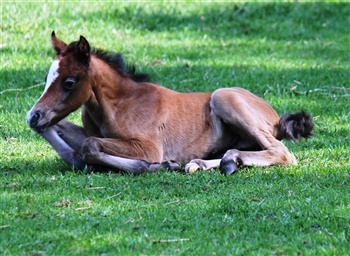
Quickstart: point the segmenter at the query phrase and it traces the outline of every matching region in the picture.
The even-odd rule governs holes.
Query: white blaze
[[[50,86],[55,80],[58,76],[59,75],[58,71],[59,65],[59,60],[55,60],[51,65],[49,72],[46,79],[46,83],[44,91],[40,97],[37,102],[41,99]],[[36,104],[34,104],[34,105],[30,111],[28,112],[27,117],[28,123],[31,116],[31,112],[32,112]]]
[[[47,76],[45,88],[43,94],[45,93],[50,86],[55,80],[58,76],[59,75],[58,71],[59,65],[59,60],[56,60],[52,63]]]

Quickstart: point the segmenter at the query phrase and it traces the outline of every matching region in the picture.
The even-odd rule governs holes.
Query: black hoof
[[[229,175],[233,174],[239,167],[239,164],[234,161],[231,159],[223,159],[220,163],[220,170],[222,174]]]
[[[85,171],[87,172],[85,173],[89,175],[96,171],[96,167],[93,165],[87,165],[86,163],[84,170]]]
[[[173,161],[167,161],[162,163],[161,164],[162,168],[167,169],[171,171],[179,171],[181,169],[180,165]]]
[[[75,156],[73,159],[72,166],[73,164],[74,169],[79,170],[84,170],[86,168],[87,164],[79,157]]]

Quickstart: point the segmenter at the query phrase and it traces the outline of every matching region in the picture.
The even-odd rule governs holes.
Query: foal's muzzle
[[[27,118],[27,122],[30,128],[39,133],[41,133],[49,126],[49,122],[44,120],[43,115],[41,112],[42,111],[36,110],[38,111],[30,111],[28,114]]]

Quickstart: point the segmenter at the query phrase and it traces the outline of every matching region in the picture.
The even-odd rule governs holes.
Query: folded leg
[[[220,89],[213,93],[211,104],[212,110],[216,116],[232,130],[232,133],[239,133],[242,138],[254,144],[254,146],[262,149],[255,151],[246,151],[238,150],[233,148],[228,150],[224,155],[222,159],[210,160],[195,159],[186,165],[185,170],[191,173],[201,169],[203,170],[220,167],[222,172],[228,174],[234,173],[241,165],[246,166],[262,166],[296,164],[296,160],[283,143],[275,138],[273,134],[275,125],[279,123],[279,117],[275,111],[264,101],[260,98],[252,94],[245,90],[236,88]]]
[[[89,164],[95,164],[126,172],[138,174],[148,172],[154,172],[160,169],[166,169],[175,170],[179,169],[179,165],[171,161],[162,162],[162,153],[160,148],[156,144],[149,140],[129,140],[105,138],[89,137],[84,140],[81,151],[82,156],[85,162]]]
[[[57,124],[47,129],[40,135],[45,138],[67,164],[78,169],[83,169],[90,165],[106,167],[113,169],[137,174],[147,172],[154,172],[159,169],[168,169],[175,170],[179,169],[179,165],[171,161],[161,162],[161,151],[157,148],[155,144],[150,141],[130,141],[118,139],[87,137],[84,128],[83,128],[65,120],[62,120]]]
[[[54,148],[61,158],[69,165],[73,167],[81,170],[85,168],[86,164],[82,159],[80,153],[80,148],[86,136],[84,129],[72,123],[65,120],[63,120],[55,125],[50,127],[40,134],[44,138],[48,141],[50,145]]]

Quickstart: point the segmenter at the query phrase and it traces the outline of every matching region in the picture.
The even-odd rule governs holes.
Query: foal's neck
[[[92,83],[93,90],[96,95],[97,99],[98,100],[102,98],[113,99],[117,100],[120,97],[124,97],[129,94],[133,92],[137,87],[137,83],[131,79],[131,78],[121,74],[116,70],[114,69],[108,64],[102,60],[92,55],[91,58],[90,67]]]

